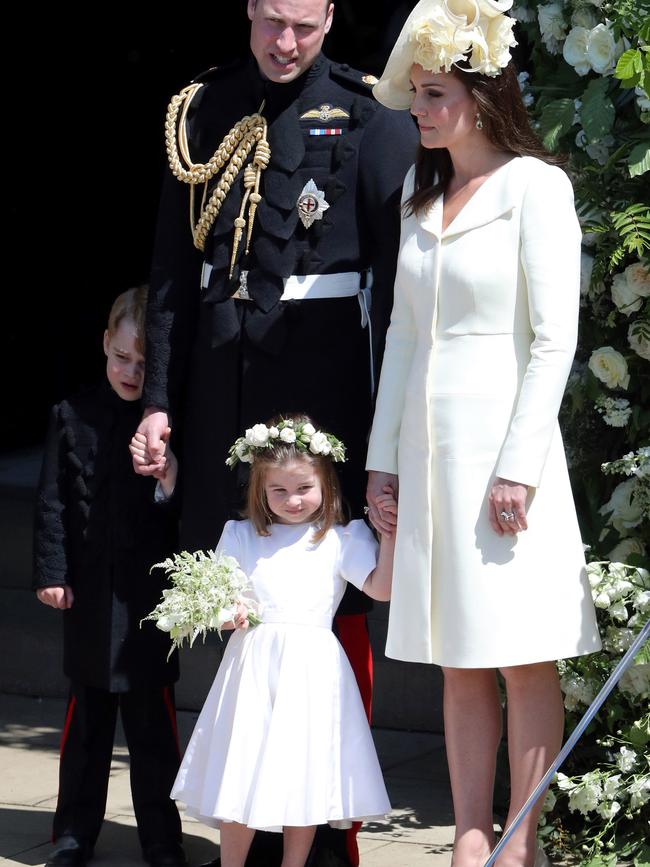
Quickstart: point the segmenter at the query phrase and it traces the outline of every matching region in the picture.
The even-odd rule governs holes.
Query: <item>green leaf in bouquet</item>
[[[645,76],[644,62],[644,58],[640,49],[629,49],[623,53],[619,59],[614,73],[614,77],[620,80],[622,87],[627,88],[636,87],[643,84]]]
[[[615,108],[607,94],[609,83],[607,78],[600,78],[591,81],[583,94],[580,115],[583,128],[589,142],[599,142],[611,131],[615,117]]]
[[[551,101],[544,108],[541,115],[539,132],[545,147],[552,152],[558,149],[559,141],[573,126],[575,111],[574,101],[568,97]]]
[[[640,852],[634,859],[633,863],[634,867],[650,867],[650,845],[646,843],[642,847]]]

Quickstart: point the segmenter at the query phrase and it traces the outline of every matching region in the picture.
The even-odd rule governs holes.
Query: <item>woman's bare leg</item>
[[[316,826],[297,827],[289,826],[285,826],[283,830],[283,856],[281,867],[304,867],[312,845],[316,830]]]
[[[234,822],[222,822],[219,827],[220,835],[220,851],[221,867],[244,867],[247,855],[253,840],[255,830]]]
[[[452,867],[482,867],[494,845],[493,817],[492,808],[497,749],[501,738],[501,710],[494,669],[470,669],[444,668],[444,718],[446,750],[450,776],[456,827]]]
[[[564,718],[563,702],[556,666],[554,661],[502,669],[507,691],[508,747],[510,770],[511,799],[505,827],[510,824],[546,771],[562,745]],[[496,863],[500,867],[533,867],[537,850],[536,831],[544,796],[543,794],[514,834]]]

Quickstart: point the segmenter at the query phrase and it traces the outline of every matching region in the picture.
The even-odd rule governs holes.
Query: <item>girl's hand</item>
[[[397,520],[398,508],[397,501],[393,495],[392,488],[388,485],[384,487],[384,493],[378,496],[375,501],[377,508],[381,514],[385,516],[388,520],[393,518]],[[381,535],[389,538],[395,535],[395,524],[390,531],[382,531]]]
[[[398,475],[371,470],[368,474],[368,483],[366,495],[368,506],[368,515],[372,524],[378,532],[390,535],[393,531],[397,523],[396,510],[394,512],[381,508],[376,500],[389,492],[397,502],[399,486]]]
[[[71,608],[74,601],[74,596],[72,588],[68,585],[41,588],[36,591],[36,595],[40,602],[54,608],[63,610]]]
[[[528,486],[497,477],[492,486],[488,499],[489,519],[493,529],[499,536],[508,535],[515,535],[519,532],[528,529],[526,514],[526,502],[528,491]]]
[[[233,625],[235,629],[247,629],[249,625],[248,616],[248,609],[243,603],[237,603],[235,616],[233,620]]]

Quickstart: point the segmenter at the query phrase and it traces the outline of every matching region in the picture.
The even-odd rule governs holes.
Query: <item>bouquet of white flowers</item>
[[[224,624],[235,618],[237,604],[245,605],[248,610],[247,617],[250,627],[260,623],[257,601],[244,594],[250,589],[247,578],[235,558],[210,551],[206,554],[203,550],[192,553],[185,551],[151,567],[164,569],[170,579],[172,586],[164,590],[162,600],[150,614],[142,620],[154,620],[158,629],[170,633],[172,644],[169,655],[187,639],[191,648],[198,635],[202,635],[204,641],[208,630],[216,630],[221,638],[221,630]]]

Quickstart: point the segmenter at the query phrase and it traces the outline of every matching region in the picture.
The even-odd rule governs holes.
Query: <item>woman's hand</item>
[[[493,484],[488,498],[489,508],[489,519],[493,529],[500,536],[509,534],[514,536],[519,532],[528,528],[526,516],[526,502],[528,491],[528,486],[497,477]]]
[[[371,470],[368,474],[368,482],[366,496],[368,507],[368,516],[373,526],[381,533],[391,535],[394,531],[397,521],[397,516],[394,510],[382,508],[385,501],[384,497],[387,493],[391,493],[395,500],[398,501],[399,485],[398,476],[394,474]]]

